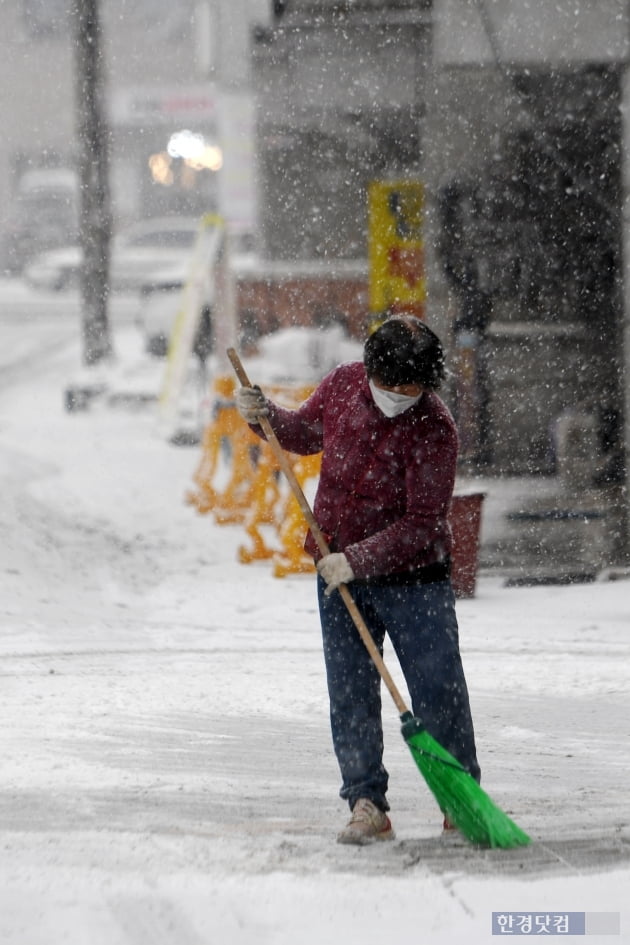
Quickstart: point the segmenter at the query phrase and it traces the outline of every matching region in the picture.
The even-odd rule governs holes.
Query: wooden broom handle
[[[320,552],[324,556],[330,554],[330,550],[323,534],[317,522],[285,452],[279,442],[270,422],[266,416],[262,416],[258,421],[271,447],[297,501]],[[407,713],[408,709],[385,664],[383,659],[359,610],[346,585],[340,584],[338,590],[379,674],[387,688],[400,714]],[[230,347],[226,352],[241,386],[253,387],[235,349]]]

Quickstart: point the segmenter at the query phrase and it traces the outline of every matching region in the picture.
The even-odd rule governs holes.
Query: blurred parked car
[[[145,348],[148,353],[157,357],[167,356],[177,317],[180,311],[188,302],[185,296],[185,288],[192,276],[191,296],[199,303],[199,320],[193,347],[194,353],[203,361],[210,352],[212,341],[212,313],[215,302],[215,273],[214,266],[221,248],[221,234],[217,231],[207,230],[208,239],[201,248],[196,271],[192,274],[190,266],[180,263],[162,270],[142,286],[139,311],[136,322],[144,338]],[[249,249],[249,235],[242,235],[233,239],[233,252],[230,258],[230,266],[235,272],[249,260],[255,258],[253,253],[243,252]]]
[[[167,356],[171,334],[181,303],[187,276],[187,269],[181,265],[171,267],[152,280],[145,283],[141,289],[141,298],[137,323],[143,336],[146,352],[158,358]]]
[[[110,282],[112,291],[140,291],[146,283],[169,267],[176,265],[184,267],[190,259],[199,229],[199,219],[192,217],[174,217],[150,219],[133,225],[115,236],[111,245]],[[38,289],[57,291],[78,286],[83,257],[81,247],[75,246],[40,254],[25,268],[24,275],[27,283]]]
[[[141,322],[145,332],[145,348],[147,353],[155,357],[167,357],[172,335],[172,329],[180,310],[179,305],[182,295],[182,286],[176,289],[152,288],[147,295],[141,316]],[[201,306],[197,325],[192,345],[192,353],[196,355],[204,363],[212,351],[213,341],[212,306],[208,301],[204,301]]]
[[[24,173],[20,179],[16,192],[10,204],[7,216],[2,222],[2,236],[1,265],[6,271],[17,274],[39,253],[77,243],[79,237],[78,182],[75,172],[67,168],[34,169]]]

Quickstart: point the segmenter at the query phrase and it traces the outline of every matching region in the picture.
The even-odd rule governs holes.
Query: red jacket
[[[333,551],[344,551],[357,579],[408,572],[444,560],[451,550],[451,536],[447,517],[455,480],[458,441],[453,417],[437,394],[427,391],[414,406],[396,418],[386,418],[373,401],[362,362],[341,365],[326,376],[308,400],[298,410],[287,410],[270,402],[269,419],[281,445],[290,452],[307,455],[323,451],[320,479],[314,504],[314,514]],[[320,556],[310,533],[305,546],[314,557]]]

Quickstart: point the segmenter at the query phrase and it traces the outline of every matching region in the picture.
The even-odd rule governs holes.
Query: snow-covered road
[[[239,527],[219,527],[184,503],[200,453],[168,446],[160,435],[153,406],[131,411],[95,403],[89,413],[64,414],[62,390],[78,363],[78,342],[70,340],[34,372],[16,373],[0,390],[0,578],[2,582],[0,648],[1,767],[0,772],[0,940],[15,945],[211,945],[419,942],[490,942],[493,910],[622,912],[621,936],[590,936],[589,941],[628,941],[630,715],[628,582],[618,581],[585,586],[507,589],[497,575],[481,574],[476,599],[459,602],[462,645],[486,789],[534,839],[530,848],[514,851],[482,851],[440,835],[440,817],[400,735],[395,708],[384,701],[391,810],[398,840],[367,850],[339,847],[333,837],[345,817],[330,743],[318,621],[312,577],[273,579],[268,565],[238,565]],[[130,330],[120,331],[119,345],[136,356]],[[399,682],[391,651],[385,658]]]

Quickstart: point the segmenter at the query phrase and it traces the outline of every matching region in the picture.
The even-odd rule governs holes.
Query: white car
[[[140,291],[144,285],[167,268],[176,265],[185,265],[191,257],[199,229],[199,219],[192,217],[180,217],[174,216],[147,220],[131,226],[114,237],[111,246],[110,283],[112,291]],[[81,247],[73,246],[43,253],[34,258],[24,271],[24,277],[28,284],[40,290],[58,291],[78,286],[83,257]]]
[[[167,355],[171,335],[182,300],[182,296],[187,276],[187,272],[184,266],[175,266],[163,271],[158,277],[145,283],[141,290],[139,313],[136,320],[144,339],[146,351],[153,356],[162,357]]]
[[[191,305],[197,306],[198,323],[193,345],[194,353],[203,360],[209,354],[212,342],[212,315],[215,304],[215,265],[224,246],[221,232],[211,227],[204,231],[204,239],[200,240],[193,265],[180,263],[161,269],[159,273],[145,282],[141,289],[139,309],[136,322],[144,339],[146,351],[153,356],[162,357],[167,355],[178,315],[182,309],[185,317],[189,317]],[[232,238],[236,252],[230,255],[230,267],[232,274],[257,257],[251,252],[237,252],[244,247],[248,249],[248,238]]]

